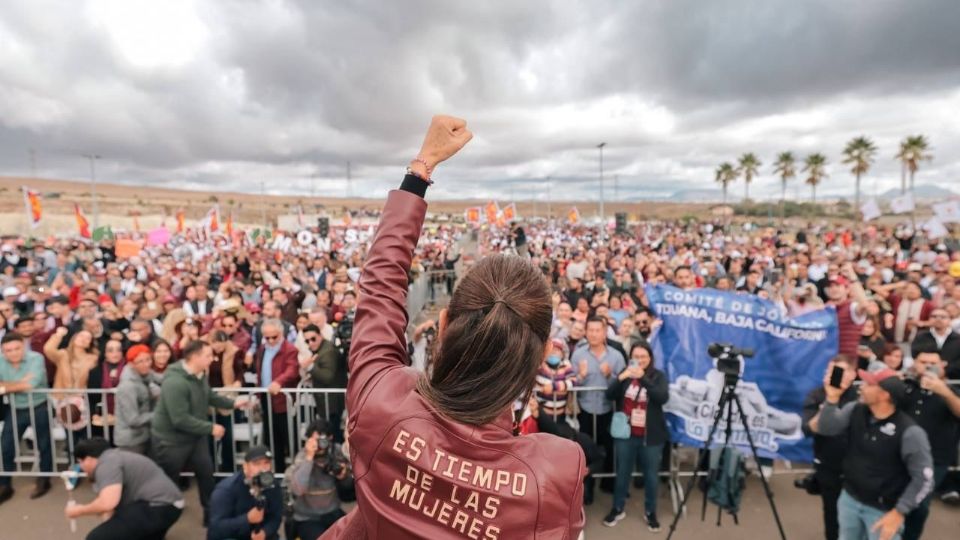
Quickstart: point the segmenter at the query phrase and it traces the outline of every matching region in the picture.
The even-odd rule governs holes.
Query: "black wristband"
[[[406,174],[399,189],[416,195],[424,199],[427,188],[429,184],[418,176],[410,174]]]

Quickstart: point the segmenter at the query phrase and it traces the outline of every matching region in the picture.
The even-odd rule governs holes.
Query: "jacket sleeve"
[[[605,392],[605,399],[618,402],[622,396],[621,385],[622,381],[616,378],[609,383],[609,384]]]
[[[195,418],[190,412],[189,389],[180,381],[172,379],[166,379],[162,389],[160,399],[162,405],[167,412],[174,429],[200,436],[210,435],[212,430],[212,422]]]
[[[647,389],[649,401],[662,405],[666,403],[669,398],[669,385],[663,373],[659,371],[651,371],[649,376],[640,379],[641,385]]]
[[[804,435],[809,436],[815,435],[809,425],[810,421],[820,412],[820,406],[823,401],[822,396],[822,389],[814,388],[806,397],[803,403],[801,417],[802,423],[801,427]]]
[[[578,539],[585,526],[586,519],[583,502],[583,497],[584,481],[576,481],[569,509],[569,534],[565,537],[571,540]],[[589,472],[586,467],[584,451],[580,450],[578,452],[578,480],[582,480]]]
[[[326,387],[333,383],[336,372],[338,361],[338,352],[333,346],[325,342],[314,361],[310,374],[315,384],[319,384],[319,387]]]
[[[266,538],[275,538],[280,528],[283,516],[283,508],[282,493],[280,488],[276,487],[265,491],[267,501],[262,526],[263,531],[266,533]]]
[[[407,275],[414,250],[419,238],[427,206],[422,198],[408,191],[396,190],[389,194],[374,241],[370,249],[359,284],[360,297],[355,320],[349,364],[350,376],[347,395],[347,406],[352,418],[356,418],[368,393],[386,370],[404,367],[407,353],[405,331],[408,321],[406,306],[408,291]]]
[[[219,489],[215,489],[209,502],[210,516],[208,528],[208,538],[215,539],[240,538],[250,538],[251,530],[249,522],[245,513],[235,516],[230,516],[232,495],[225,485]]]
[[[234,408],[234,400],[226,397],[223,395],[213,391],[209,386],[207,386],[208,402],[210,406],[220,409],[230,409]]]
[[[123,384],[117,387],[115,412],[118,422],[121,421],[126,425],[132,427],[139,427],[147,425],[151,422],[153,415],[153,411],[139,412],[139,407],[137,401],[137,390],[132,386],[127,384]]]
[[[296,386],[300,379],[299,374],[298,352],[292,345],[288,350],[284,351],[283,371],[276,377],[274,381],[279,383],[281,387],[287,388]]]

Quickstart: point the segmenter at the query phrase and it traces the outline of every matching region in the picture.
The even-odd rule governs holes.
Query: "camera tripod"
[[[695,482],[700,476],[700,471],[706,463],[709,455],[710,445],[722,419],[726,420],[724,440],[721,451],[729,447],[732,434],[735,404],[740,422],[745,431],[754,460],[758,463],[758,467],[766,498],[771,508],[781,540],[787,540],[773,497],[768,481],[759,465],[759,459],[753,437],[736,388],[739,380],[739,373],[725,371],[724,386],[722,392],[710,431],[703,448],[698,451],[698,457],[696,467],[693,474],[688,481],[677,512],[671,522],[667,539],[670,540],[676,530],[679,520],[690,497]],[[712,477],[707,473],[703,496],[703,503],[701,511],[701,520],[705,519],[707,503],[707,494]],[[717,524],[719,527],[722,509],[718,507]],[[733,513],[734,523],[739,524],[737,514]]]

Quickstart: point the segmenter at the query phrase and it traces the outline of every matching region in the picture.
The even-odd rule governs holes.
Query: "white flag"
[[[935,215],[941,222],[945,223],[960,222],[960,201],[954,200],[933,204],[932,207]]]
[[[876,199],[872,198],[862,204],[860,209],[863,216],[863,220],[867,222],[880,217],[882,213]]]
[[[949,233],[941,220],[936,216],[930,218],[922,227],[926,232],[929,239],[933,240],[947,236]]]
[[[895,198],[891,202],[891,211],[895,214],[900,214],[913,211],[915,207],[912,194],[910,192]]]

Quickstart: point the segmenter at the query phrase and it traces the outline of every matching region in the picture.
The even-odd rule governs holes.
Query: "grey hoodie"
[[[152,372],[145,376],[141,376],[132,366],[128,366],[122,372],[116,391],[116,421],[114,439],[116,445],[121,447],[141,445],[148,442],[150,437],[150,427],[157,396],[150,388],[150,382],[159,383],[159,376]]]

